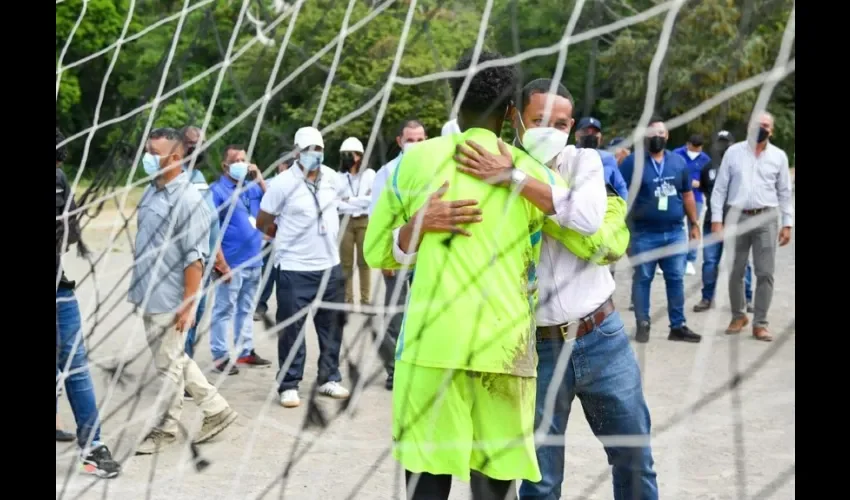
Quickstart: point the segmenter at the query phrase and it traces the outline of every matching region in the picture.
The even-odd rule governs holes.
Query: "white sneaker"
[[[350,395],[349,391],[345,388],[338,382],[330,381],[323,384],[318,388],[318,392],[323,395],[336,399],[347,399]]]
[[[696,271],[694,266],[692,262],[687,262],[686,267],[685,274],[687,275],[691,275],[691,276],[696,274]]]
[[[300,399],[298,393],[296,389],[284,390],[280,395],[280,402],[281,406],[288,408],[294,408],[300,406]]]

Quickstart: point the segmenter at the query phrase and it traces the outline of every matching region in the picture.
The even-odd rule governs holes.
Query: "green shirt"
[[[396,269],[400,266],[392,256],[392,230],[404,224],[446,180],[451,184],[443,200],[476,199],[483,214],[483,221],[469,226],[472,237],[435,233],[425,233],[418,251],[415,272],[403,325],[397,344],[396,358],[415,365],[536,377],[536,363],[534,309],[536,302],[536,266],[539,260],[541,235],[545,214],[512,190],[488,184],[457,171],[453,158],[457,143],[471,139],[495,154],[499,153],[496,134],[483,129],[470,129],[463,133],[432,139],[416,145],[405,152],[400,163],[388,180],[371,215],[364,242],[365,259],[371,268]],[[515,167],[541,181],[566,187],[564,181],[520,150],[510,147]]]

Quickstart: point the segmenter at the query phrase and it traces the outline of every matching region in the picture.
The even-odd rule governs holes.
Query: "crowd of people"
[[[793,218],[787,155],[770,141],[775,121],[768,112],[759,113],[748,138],[737,143],[727,130],[716,132],[707,151],[704,137],[695,134],[681,147],[670,151],[664,119],[652,117],[639,145],[619,137],[603,143],[603,124],[593,116],[574,120],[574,99],[564,86],[543,78],[522,84],[513,65],[479,68],[461,96],[463,77],[450,82],[461,109],[434,139],[417,118],[404,121],[397,134],[398,156],[376,171],[364,165],[366,150],[358,137],[343,141],[337,170],[325,165],[325,140],[318,128],[301,127],[294,136],[294,151],[268,180],[239,144],[225,146],[217,180],[209,185],[199,170],[207,146],[199,128],[157,129],[149,135],[141,165],[150,180],[140,201],[129,300],[140,313],[157,372],[164,385],[165,402],[135,452],[153,454],[176,442],[183,402],[192,399],[205,414],[201,429],[191,437],[194,443],[209,441],[239,417],[193,359],[208,288],[214,289],[209,340],[215,373],[237,375],[241,366],[269,367],[253,344],[254,322],[269,313],[269,298],[276,293],[278,403],[287,409],[299,406],[306,359],[305,322],[311,316],[319,342],[317,394],[337,399],[350,397],[338,365],[347,313],[358,311],[378,316],[371,334],[387,371],[386,388],[392,391],[393,453],[405,471],[410,499],[448,499],[453,476],[470,482],[474,499],[559,499],[565,470],[565,434],[573,399],[577,397],[613,468],[613,498],[659,498],[650,442],[650,414],[629,335],[614,300],[613,264],[627,254],[633,269],[631,294],[638,342],[650,341],[650,287],[658,268],[666,287],[670,341],[699,342],[702,338],[686,322],[684,276],[694,274],[699,242],[703,237],[702,297],[692,310],[700,313],[714,307],[723,237],[733,245],[728,289],[733,315],[726,334],[742,333],[753,311],[752,336],[769,342],[768,315],[773,289],[776,247],[789,243]],[[75,416],[84,470],[103,477],[116,477],[121,470],[102,440],[74,288],[61,269],[61,254],[80,237],[71,194],[61,167],[66,150],[57,146],[57,388],[63,382]],[[371,269],[380,270],[386,290],[381,302],[390,312],[372,313],[356,304],[354,276],[358,277],[360,306],[372,303]],[[604,442],[612,434],[642,437],[637,446]],[[506,121],[515,133],[511,145],[498,138]],[[499,59],[499,54],[482,52],[478,63]],[[465,55],[455,69],[466,70],[472,61]],[[546,444],[535,442],[535,429],[546,436]]]

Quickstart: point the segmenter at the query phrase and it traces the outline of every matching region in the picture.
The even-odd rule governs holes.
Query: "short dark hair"
[[[657,123],[663,123],[664,119],[659,115],[652,115],[647,125],[651,125]]]
[[[401,137],[405,129],[410,128],[421,128],[425,129],[424,125],[416,118],[412,118],[403,120],[398,130],[397,137]]]
[[[514,64],[479,69],[472,77],[460,106],[462,110],[482,115],[482,118],[497,113],[503,113],[517,88],[519,79],[517,69]],[[463,71],[471,66],[473,51],[469,50],[458,62],[455,67],[455,71]],[[450,78],[450,84],[454,98],[457,99],[466,75],[460,77]],[[499,53],[482,51],[476,64],[503,58]]]
[[[201,129],[198,127],[194,125],[188,125],[186,126],[185,126],[179,130],[180,137],[185,141],[189,133],[193,131],[197,131],[200,136]]]
[[[687,142],[692,145],[695,146],[702,146],[704,143],[704,137],[700,134],[696,133],[696,134],[691,135]]]
[[[527,83],[522,89],[519,110],[521,111],[529,104],[530,100],[533,95],[543,93],[548,94],[552,86],[553,79],[539,78]],[[572,105],[574,105],[574,101],[573,97],[566,87],[562,84],[558,83],[554,93],[561,97],[568,99]]]
[[[183,135],[177,130],[172,128],[164,127],[162,128],[157,128],[150,132],[149,139],[166,139],[170,141],[173,141],[181,147],[181,152],[185,151],[185,145],[183,139]]]
[[[245,149],[242,145],[236,144],[229,144],[224,148],[223,153],[223,160],[226,160],[229,151],[234,150],[238,151],[242,150],[246,150]]]
[[[56,162],[60,163],[65,161],[67,157],[67,150],[65,145],[57,148],[56,151]],[[56,145],[58,146],[62,142],[66,140],[64,136],[57,127],[56,130]]]

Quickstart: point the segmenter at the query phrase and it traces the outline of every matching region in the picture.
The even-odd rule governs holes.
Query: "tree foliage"
[[[270,79],[297,1],[250,0],[229,58],[224,58],[243,5],[239,0],[191,0],[180,33],[176,32],[184,1],[89,0],[77,29],[73,29],[84,7],[83,0],[67,0],[56,6],[56,66],[66,45],[56,106],[57,124],[68,135],[87,130],[94,123],[97,104],[102,99],[98,122],[115,121],[96,130],[86,166],[126,169],[136,153],[152,107],[155,126],[202,125],[215,93],[207,136],[226,131],[211,149],[209,166],[219,164],[221,144],[248,143],[258,120],[259,103],[268,98],[259,128],[253,159],[264,166],[289,151],[296,128],[314,123],[325,88],[327,92],[317,125],[321,128],[335,125],[326,135],[328,164],[335,162],[335,149],[346,136],[357,136],[366,143],[376,123],[381,97],[386,88],[391,92],[379,128],[372,161],[379,163],[394,155],[392,140],[402,119],[417,116],[432,136],[438,134],[452,107],[450,91],[444,78],[416,84],[387,86],[411,1],[398,0],[375,16],[385,1],[355,0],[338,62],[334,44],[310,66],[304,63],[341,35],[348,0],[306,0],[300,10],[275,79]],[[653,111],[668,118],[678,117],[735,84],[774,68],[793,0],[704,0],[687,2],[678,14],[664,57]],[[661,3],[653,0],[615,1],[587,0],[572,36],[603,28],[604,33],[568,46],[566,64],[561,79],[576,99],[575,118],[590,112],[604,123],[606,137],[630,134],[644,110],[650,65],[658,46],[666,11],[642,22],[629,22],[632,17]],[[396,75],[411,79],[451,69],[460,55],[476,43],[486,0],[419,0]],[[576,2],[571,0],[495,0],[487,25],[485,47],[510,55],[522,54],[532,49],[556,46],[563,36]],[[740,94],[673,130],[671,142],[680,144],[692,132],[710,135],[723,126],[743,137],[759,87]],[[793,157],[795,95],[793,72],[775,88],[768,108],[777,116],[775,141]],[[520,64],[524,80],[553,76],[559,55],[556,49],[548,55],[526,59]],[[70,143],[71,163],[80,158],[84,140]],[[167,63],[168,69],[161,100],[154,99]],[[120,51],[107,81],[103,81],[116,50]],[[132,5],[133,10],[124,40],[120,37]],[[618,29],[605,29],[615,23],[628,24]],[[269,84],[278,91],[266,97]],[[216,83],[221,74],[223,79],[216,95]]]

